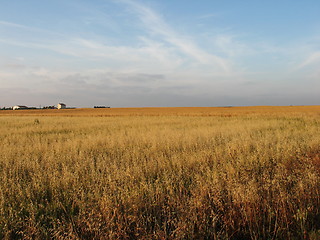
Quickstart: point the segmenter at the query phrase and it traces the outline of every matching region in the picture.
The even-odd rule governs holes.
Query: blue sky
[[[55,105],[59,102],[65,102],[68,106],[89,107],[96,105],[108,105],[114,107],[187,106],[308,105],[320,104],[320,2],[314,0],[300,1],[296,0],[244,1],[227,0],[223,1],[205,0],[200,1],[178,0],[86,0],[50,1],[30,0],[0,1],[0,107],[20,104],[32,106]]]

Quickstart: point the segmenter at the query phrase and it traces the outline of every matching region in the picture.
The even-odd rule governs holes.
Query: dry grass
[[[194,108],[99,109],[0,111],[0,238],[10,239],[224,239],[320,239],[320,106],[301,107]]]
[[[96,109],[90,108],[68,109],[59,110],[55,109],[33,110],[19,110],[14,111],[12,110],[0,111],[0,116],[8,115],[15,116],[68,116],[72,117],[77,116],[111,117],[118,116],[223,116],[252,115],[266,115],[303,114],[320,115],[320,106],[257,106],[255,107],[174,107],[152,108],[114,108]]]

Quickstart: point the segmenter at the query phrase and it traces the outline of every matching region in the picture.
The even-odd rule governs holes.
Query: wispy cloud
[[[26,29],[32,29],[32,28],[19,24],[14,23],[5,21],[0,21],[0,25],[10,27],[12,27]]]
[[[309,55],[298,67],[298,69],[301,69],[314,64],[319,63],[320,63],[320,51],[316,51],[318,52],[314,52]]]
[[[14,28],[31,33],[43,34],[52,36],[61,37],[66,37],[66,35],[64,34],[53,31],[52,31],[45,29],[34,27],[29,26],[21,24],[19,24],[11,22],[4,21],[0,21],[0,26],[6,27],[11,29]]]
[[[215,13],[212,13],[208,14],[204,14],[198,17],[198,19],[208,19],[218,17],[219,15]]]
[[[202,64],[206,64],[210,65],[216,69],[225,71],[226,72],[230,70],[230,65],[228,61],[216,55],[208,53],[208,52],[202,49],[189,39],[191,37],[184,37],[176,31],[157,13],[153,10],[145,5],[131,0],[120,0],[120,2],[124,3],[131,7],[139,17],[144,26],[149,32],[150,34],[155,35],[162,38],[162,40],[174,46],[182,53],[192,58]]]
[[[63,34],[47,30],[4,21],[0,21],[0,26],[11,28],[34,34],[23,39],[10,38],[10,35],[0,38],[0,42],[15,46],[27,48],[51,51],[65,55],[80,58],[107,60],[114,60],[126,63],[131,62],[132,66],[145,64],[144,68],[152,67],[150,63],[155,63],[169,70],[185,64],[194,64],[198,67],[200,65],[206,66],[217,74],[222,73],[230,73],[231,69],[231,65],[230,61],[204,50],[195,43],[190,36],[183,36],[167,23],[162,16],[152,9],[140,3],[130,0],[120,0],[121,3],[129,7],[138,18],[143,25],[148,34],[141,33],[142,36],[138,38],[142,43],[137,46],[128,46],[124,45],[118,46],[113,46],[102,36],[95,39]]]

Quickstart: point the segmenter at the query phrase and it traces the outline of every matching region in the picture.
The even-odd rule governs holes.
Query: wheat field
[[[0,239],[320,239],[320,106],[267,107],[184,108],[81,109],[0,111]]]

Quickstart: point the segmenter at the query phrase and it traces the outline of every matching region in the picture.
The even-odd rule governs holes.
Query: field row
[[[0,114],[0,239],[7,239],[217,239],[320,239],[320,118],[319,107],[283,107],[275,108],[258,108],[237,108],[209,109],[205,108],[167,109],[143,109],[139,112],[132,109],[74,110],[70,116],[60,116],[53,111],[55,117],[45,116],[47,111],[36,114],[19,112]],[[110,117],[89,117],[93,115]],[[63,110],[62,114],[71,114]]]

